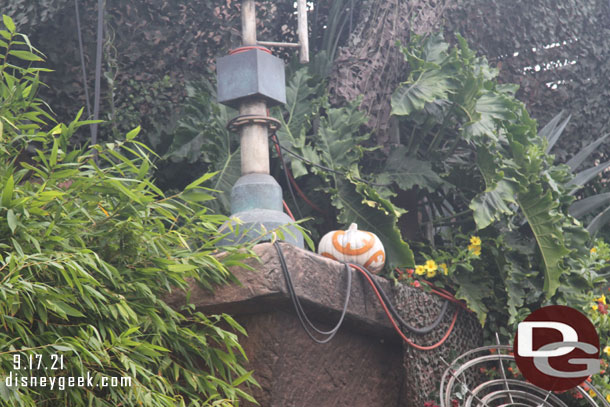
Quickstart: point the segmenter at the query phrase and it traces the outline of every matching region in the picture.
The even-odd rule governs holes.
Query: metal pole
[[[268,130],[265,125],[247,124],[241,127],[241,171],[242,175],[257,173],[270,174],[268,135]],[[242,40],[244,46],[252,46],[257,44],[255,0],[242,0]],[[267,115],[267,108],[264,99],[251,98],[244,101],[240,104],[239,109],[240,115]]]
[[[298,25],[298,36],[300,48],[300,63],[308,63],[309,61],[308,29],[307,16],[307,9],[306,0],[298,0],[297,3]]]

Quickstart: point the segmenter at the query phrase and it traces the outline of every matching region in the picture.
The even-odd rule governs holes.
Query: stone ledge
[[[271,243],[262,243],[253,248],[259,259],[248,259],[245,263],[255,270],[234,267],[230,270],[240,283],[216,286],[212,292],[202,287],[195,281],[189,281],[190,300],[197,310],[212,313],[224,312],[236,315],[249,314],[282,309],[290,312],[292,306],[276,250]],[[342,309],[347,285],[347,278],[343,264],[283,242],[282,247],[297,295],[308,312],[312,313],[316,318],[331,323],[337,319]],[[368,283],[355,270],[351,269],[352,277],[352,285],[349,305],[345,321],[348,328],[363,329],[371,334],[394,340],[398,340],[383,310]],[[415,326],[423,326],[435,319],[442,304],[442,299],[413,288],[404,286],[393,287],[388,280],[374,276],[392,301],[397,294],[401,298],[410,298],[418,304],[424,302],[427,306],[414,312],[405,312],[403,318]],[[175,292],[165,300],[172,306],[182,306],[186,299],[184,293]]]

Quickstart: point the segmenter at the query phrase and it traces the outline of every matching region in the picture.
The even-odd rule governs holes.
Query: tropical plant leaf
[[[580,150],[576,155],[566,162],[566,163],[573,171],[577,169],[593,152],[597,150],[600,144],[604,143],[610,134],[608,134],[601,137]]]
[[[610,166],[610,160],[593,167],[587,169],[575,174],[574,178],[567,183],[566,186],[576,186],[577,188],[572,189],[569,194],[574,194],[578,189],[580,187],[588,182],[592,179]]]
[[[452,78],[451,73],[436,70],[426,70],[417,75],[416,80],[411,80],[401,83],[397,89],[393,93],[391,98],[392,114],[399,116],[404,116],[423,109],[426,103],[432,102],[438,99],[447,99],[448,95],[453,91]]]
[[[240,149],[235,135],[228,131],[226,127],[231,111],[225,106],[212,102],[215,96],[213,87],[209,82],[200,81],[187,84],[187,100],[185,106],[185,113],[178,123],[173,140],[166,157],[174,161],[186,161],[192,163],[201,161],[207,164],[209,172],[217,172],[216,176],[209,181],[206,186],[214,190],[212,194],[216,199],[208,203],[211,208],[225,214],[230,214],[230,190],[241,174]]]
[[[486,189],[473,198],[469,205],[469,209],[473,210],[473,216],[478,229],[483,229],[490,225],[494,221],[500,220],[502,214],[509,215],[515,212],[507,205],[511,203],[516,203],[515,197],[519,187],[516,180],[504,177],[503,174],[497,174],[497,167],[494,160],[494,156],[484,146],[477,149],[477,165],[485,181]]]
[[[600,229],[601,227],[610,222],[610,205],[600,213],[591,221],[587,227],[587,231],[592,234],[596,234]]]
[[[518,195],[517,201],[527,220],[537,242],[545,267],[545,275],[544,290],[549,298],[553,295],[560,284],[560,278],[563,271],[562,264],[563,259],[571,252],[565,246],[562,228],[562,218],[557,209],[557,202],[553,199],[551,191],[543,191],[541,185],[530,185],[528,190],[520,191]]]
[[[367,120],[366,116],[353,105],[342,108],[332,108],[327,111],[326,117],[321,118],[321,122],[317,135],[318,142],[317,145],[322,161],[335,170],[347,170],[357,163],[362,156],[363,150],[358,147],[361,142],[367,140],[371,134],[360,134],[359,129]],[[348,134],[352,135],[349,138],[344,136]]]
[[[458,276],[459,284],[455,297],[466,301],[468,308],[475,312],[479,321],[483,327],[485,324],[487,316],[489,311],[484,302],[485,298],[489,296],[491,289],[489,281],[482,281],[477,279],[473,280],[467,276]]]
[[[496,92],[487,91],[480,96],[475,103],[474,114],[477,118],[471,123],[465,126],[465,134],[470,137],[484,135],[491,137],[493,139],[497,139],[497,121],[506,120],[513,120],[517,117],[514,112],[515,102],[508,97],[500,93]]]
[[[290,78],[286,87],[286,104],[278,108],[274,109],[274,115],[282,124],[281,128],[276,133],[281,145],[286,146],[300,154],[305,156],[315,162],[317,157],[312,156],[312,150],[310,146],[306,145],[306,134],[311,130],[311,125],[310,121],[317,112],[320,103],[320,82],[312,86],[313,78],[308,72],[306,68],[301,68]],[[284,160],[291,164],[292,172],[295,178],[302,176],[308,173],[307,169],[300,160],[294,160],[291,156],[284,154]]]
[[[376,183],[381,184],[387,184],[394,182],[403,190],[408,190],[416,186],[423,189],[426,189],[432,192],[444,183],[444,182],[437,173],[433,171],[430,161],[423,161],[407,155],[407,147],[402,146],[393,150],[388,157],[384,167],[376,179]]]
[[[516,203],[515,197],[518,186],[515,180],[499,180],[493,187],[477,195],[471,202],[469,206],[473,211],[473,216],[478,229],[484,229],[493,222],[499,220],[502,214],[508,215],[514,213],[508,205],[508,203]]]
[[[563,110],[556,115],[539,131],[538,136],[547,140],[547,144],[546,153],[549,153],[560,137],[571,118],[571,114],[560,123],[560,121],[564,114]]]
[[[610,205],[610,193],[601,193],[575,201],[570,207],[569,210],[570,214],[575,217],[578,218],[587,214],[602,206]]]

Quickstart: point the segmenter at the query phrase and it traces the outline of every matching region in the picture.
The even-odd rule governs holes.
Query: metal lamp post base
[[[223,225],[220,230],[221,233],[229,233],[218,243],[222,245],[229,245],[242,243],[250,241],[270,241],[273,236],[272,232],[277,231],[283,233],[283,241],[301,248],[305,247],[302,233],[293,225],[294,221],[283,212],[282,191],[279,185],[271,175],[254,173],[241,176],[231,190],[231,204],[232,210],[231,220]]]

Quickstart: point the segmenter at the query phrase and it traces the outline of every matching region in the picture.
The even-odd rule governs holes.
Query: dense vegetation
[[[78,149],[69,143],[72,133],[89,122],[80,120],[82,109],[70,124],[55,124],[44,102],[37,97],[42,57],[25,35],[18,34],[11,18],[4,15],[5,29],[0,30],[0,231],[0,356],[0,396],[6,406],[231,406],[250,396],[236,386],[256,383],[240,364],[246,359],[235,334],[244,330],[228,315],[204,315],[185,304],[182,310],[171,309],[163,299],[172,290],[184,290],[190,277],[207,286],[231,280],[227,267],[240,261],[245,255],[232,250],[220,260],[214,256],[217,228],[226,218],[210,213],[203,203],[211,198],[208,190],[200,185],[213,175],[208,173],[169,197],[151,182],[152,165],[148,148],[136,139],[139,127],[128,133],[122,141]],[[6,386],[8,376],[44,376],[59,380],[69,377],[92,377],[93,386],[59,388]],[[124,386],[100,387],[107,378],[131,378]],[[56,361],[54,370],[37,370],[39,362],[50,369]]]
[[[391,265],[414,270],[398,274],[389,266],[386,275],[408,284],[424,277],[451,290],[467,302],[484,326],[489,341],[497,331],[505,341],[510,341],[517,322],[534,309],[549,303],[569,304],[587,311],[596,323],[605,342],[610,324],[602,290],[610,257],[606,245],[594,236],[609,237],[603,227],[610,219],[606,147],[608,85],[599,81],[610,66],[608,42],[599,40],[610,26],[606,1],[584,3],[570,0],[557,7],[551,1],[520,2],[522,8],[502,1],[468,0],[453,8],[441,0],[426,13],[411,4],[409,18],[397,19],[396,31],[387,32],[382,17],[390,18],[393,1],[367,0],[355,9],[353,0],[317,1],[312,14],[312,64],[298,67],[288,52],[287,105],[271,110],[283,125],[277,136],[282,144],[307,160],[285,155],[294,176],[314,207],[285,194],[289,206],[312,220],[305,224],[316,236],[356,220],[362,228],[376,232],[385,243]],[[131,171],[144,194],[162,194],[161,189],[189,184],[184,168],[219,172],[203,185],[223,193],[198,190],[185,196],[203,201],[213,194],[217,199],[205,203],[216,213],[228,213],[228,192],[239,175],[238,139],[224,127],[234,113],[215,103],[212,60],[238,44],[239,1],[204,1],[205,12],[194,11],[192,4],[176,7],[166,1],[142,0],[136,3],[121,0],[106,10],[103,116],[102,138],[124,140],[123,132],[141,122],[145,130],[137,138],[162,156],[156,187],[146,177],[153,165],[137,151],[146,147],[131,138],[114,146],[130,149],[120,157],[133,159],[135,168],[112,153],[100,151],[99,158],[114,156],[104,165],[82,158],[84,169],[101,174],[105,171]],[[84,104],[77,48],[67,54],[54,51],[64,44],[55,39],[50,43],[52,64],[69,74],[54,77],[53,93],[61,116]],[[9,5],[22,24],[36,25],[38,37],[61,26],[57,38],[73,36],[73,11],[68,1],[46,2],[42,9],[30,10],[31,0],[18,0]],[[290,40],[293,35],[293,1],[258,1],[261,38]],[[93,56],[94,2],[83,6],[85,53]],[[71,147],[66,136],[46,139],[50,157],[33,159],[47,167],[54,149],[63,161]],[[389,54],[368,51],[397,38],[403,41]],[[465,37],[429,33],[444,19],[447,32],[461,31]],[[89,137],[76,123],[65,134],[76,132],[77,146]],[[214,216],[194,210],[207,219],[204,236],[213,236]],[[287,191],[279,160],[273,160],[273,173]],[[94,213],[103,219],[109,202],[95,201]],[[359,68],[364,53],[368,65],[351,76],[350,63]],[[13,209],[7,230],[24,216]],[[368,81],[370,70],[382,70],[376,81]],[[183,192],[171,191],[173,199],[185,199]],[[190,210],[181,200],[173,210]],[[372,108],[385,103],[383,115]],[[93,72],[93,58],[88,58],[88,72]],[[121,188],[114,193],[132,200]],[[507,25],[502,18],[518,13]],[[583,23],[562,25],[569,18]],[[59,191],[69,197],[73,187]],[[363,93],[364,99],[345,97]],[[413,30],[427,34],[422,36],[411,35]]]

